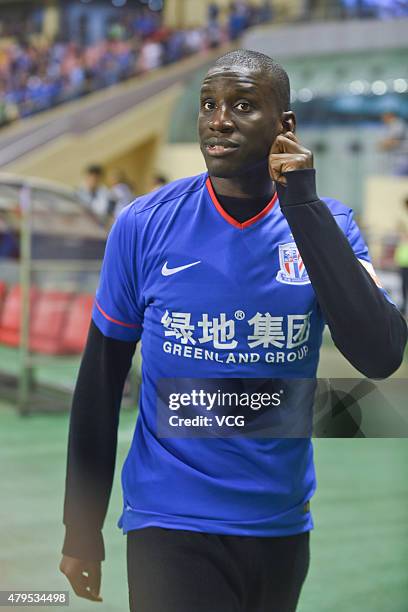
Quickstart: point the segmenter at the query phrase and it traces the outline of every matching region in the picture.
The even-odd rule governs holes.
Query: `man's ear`
[[[293,111],[286,111],[282,113],[281,121],[283,126],[283,133],[288,132],[288,131],[294,133],[295,133],[296,129],[296,119],[295,115]]]

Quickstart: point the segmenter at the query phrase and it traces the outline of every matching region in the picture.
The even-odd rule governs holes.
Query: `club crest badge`
[[[303,285],[311,283],[300,254],[295,243],[296,242],[291,242],[279,245],[279,258],[280,268],[277,274],[276,278],[280,283]]]

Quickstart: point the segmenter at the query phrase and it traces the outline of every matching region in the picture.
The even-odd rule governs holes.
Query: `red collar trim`
[[[209,176],[205,183],[209,193],[212,201],[215,207],[221,216],[229,223],[235,227],[239,229],[244,229],[250,226],[258,221],[267,215],[277,201],[277,193],[276,191],[269,203],[256,215],[243,223],[239,222],[227,213],[221,205],[217,198],[215,193]]]

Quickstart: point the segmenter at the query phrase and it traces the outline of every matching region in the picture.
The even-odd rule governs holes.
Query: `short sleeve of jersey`
[[[388,301],[395,305],[393,301],[385,290],[381,285],[379,280],[372,265],[367,245],[361,234],[360,230],[354,219],[352,211],[350,211],[347,233],[347,237],[350,244],[351,245],[356,256],[375,282]]]
[[[133,206],[131,205],[123,210],[113,225],[108,238],[92,315],[93,321],[105,336],[124,341],[134,341],[140,338],[142,327],[142,312],[139,302],[137,290],[136,249],[136,226]]]

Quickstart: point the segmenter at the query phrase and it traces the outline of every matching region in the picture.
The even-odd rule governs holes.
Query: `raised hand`
[[[293,132],[287,132],[277,136],[270,150],[269,157],[269,172],[272,180],[286,186],[286,179],[283,175],[283,173],[301,169],[313,168],[313,154],[301,145]]]

